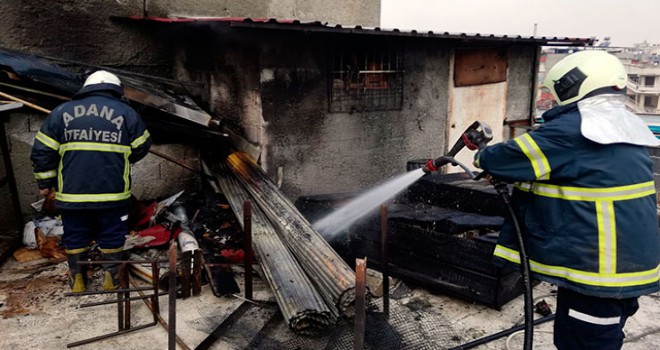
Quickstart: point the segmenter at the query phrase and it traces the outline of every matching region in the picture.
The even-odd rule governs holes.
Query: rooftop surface
[[[115,305],[86,308],[78,308],[80,303],[102,300],[101,296],[90,296],[78,298],[66,297],[66,262],[52,264],[43,259],[28,263],[18,263],[11,257],[0,269],[0,349],[65,349],[66,344],[117,330],[117,310]],[[504,305],[501,311],[395,282],[392,288],[391,313],[389,320],[367,317],[366,349],[448,349],[511,327],[522,319],[522,296]],[[215,342],[211,349],[318,349],[318,344],[341,332],[331,330],[321,339],[296,335],[281,324],[259,342],[254,342],[254,334],[275,314],[274,297],[264,282],[256,278],[254,288],[257,307],[243,316],[234,328]],[[243,303],[242,299],[234,296],[218,298],[211,293],[208,285],[204,285],[200,296],[177,300],[177,334],[189,348],[194,349],[224,320]],[[622,348],[628,350],[651,350],[660,348],[660,323],[657,316],[660,312],[660,293],[640,298],[641,309],[628,322],[625,329],[627,341]],[[119,349],[136,350],[167,349],[168,335],[164,328],[157,326],[78,347],[78,349]],[[535,350],[552,349],[552,321],[535,327]],[[555,307],[554,287],[542,282],[534,288],[535,299],[545,299],[553,311]],[[150,322],[151,313],[140,300],[132,303],[133,325]],[[326,343],[325,349],[353,349],[351,332],[334,338],[334,343]],[[507,349],[507,337],[473,348],[479,350],[498,350]],[[375,299],[370,304],[369,315],[380,316],[381,299]],[[522,349],[522,335],[515,335],[509,342],[509,349]],[[167,320],[167,297],[161,297],[161,315]],[[242,271],[236,269],[238,283],[242,287]],[[353,328],[348,320],[341,326],[344,330]]]

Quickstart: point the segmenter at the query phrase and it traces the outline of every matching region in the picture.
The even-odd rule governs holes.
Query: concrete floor
[[[79,303],[101,300],[100,296],[92,296],[77,298],[66,297],[66,263],[49,264],[43,260],[27,263],[18,263],[11,258],[0,268],[0,349],[65,349],[65,344],[117,330],[116,306],[110,305],[88,308],[78,308]],[[513,326],[522,316],[522,297],[515,299],[498,311],[483,306],[428,292],[424,289],[412,288],[392,301],[395,307],[401,307],[416,315],[414,319],[422,323],[434,316],[441,317],[451,335],[448,339],[427,339],[428,349],[447,349]],[[200,296],[177,300],[177,334],[192,350],[243,302],[235,297],[216,298],[211,292],[208,286],[204,286]],[[167,349],[167,333],[159,324],[147,329],[82,346],[76,349],[123,349],[128,350]],[[657,316],[660,312],[660,294],[640,298],[641,310],[629,320],[625,330],[629,339],[660,327]],[[660,331],[625,344],[624,350],[651,350],[660,349]],[[535,350],[555,349],[552,343],[552,322],[536,327]],[[228,338],[222,338],[215,343],[212,349],[244,349],[247,342],[235,334]],[[149,322],[151,315],[143,302],[133,302],[132,320],[134,325]],[[246,317],[241,326],[244,330],[259,329],[270,315],[253,313]],[[256,300],[273,302],[273,297],[266,285],[257,278],[254,287]],[[534,290],[535,296],[543,296],[553,310],[555,305],[552,285],[540,284]],[[496,350],[506,349],[506,338],[474,348],[478,350]],[[511,342],[511,349],[522,349],[522,336],[516,336]],[[162,316],[167,320],[167,297],[161,297]],[[278,337],[296,338],[295,334],[286,331]],[[380,304],[380,300],[375,300],[374,304]],[[372,331],[367,324],[367,332]]]

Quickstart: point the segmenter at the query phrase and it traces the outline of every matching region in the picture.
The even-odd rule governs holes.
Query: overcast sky
[[[391,28],[473,33],[508,34],[531,36],[534,30],[534,23],[537,23],[537,36],[586,37],[597,37],[600,43],[605,36],[611,37],[612,46],[631,46],[645,40],[651,43],[660,44],[660,0],[465,0],[381,0],[381,28]]]

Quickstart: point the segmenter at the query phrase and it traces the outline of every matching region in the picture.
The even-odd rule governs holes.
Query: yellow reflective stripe
[[[56,195],[56,199],[60,201],[67,202],[102,202],[115,201],[122,200],[130,198],[131,192],[115,193],[93,194],[71,194],[58,192]]]
[[[548,160],[534,140],[529,134],[524,134],[514,139],[514,140],[518,145],[530,161],[536,178],[538,180],[549,180],[551,169]]]
[[[56,170],[49,170],[49,171],[34,173],[34,175],[37,180],[48,179],[53,178],[57,176],[57,174]]]
[[[56,151],[60,148],[60,143],[43,133],[44,132],[38,131],[35,137],[35,138],[48,147]]]
[[[121,252],[124,250],[123,247],[118,247],[120,248],[112,248],[108,249],[104,248],[99,248],[99,251],[102,251],[100,252],[108,254]]]
[[[83,247],[85,248],[69,249],[65,249],[65,253],[68,254],[79,254],[85,252],[86,252],[90,249],[87,247]]]
[[[124,170],[123,174],[124,186],[124,192],[130,192],[130,163],[128,159],[129,157],[129,153],[125,153],[124,156]]]
[[[481,168],[480,165],[480,152],[478,152],[476,156],[476,158],[474,162],[473,163],[476,167]]]
[[[598,227],[599,260],[599,271],[602,273],[616,273],[616,232],[615,215],[613,202],[596,202],[596,208]]]
[[[147,129],[145,131],[141,136],[137,138],[132,142],[131,141],[131,146],[132,148],[136,148],[143,144],[150,136],[150,134]]]
[[[497,244],[493,254],[498,257],[502,258],[515,263],[520,264],[520,259],[519,252],[501,245]]]
[[[588,285],[607,287],[625,287],[641,285],[657,282],[659,279],[660,265],[650,270],[631,273],[599,273],[584,271],[564,267],[542,264],[530,259],[530,267],[532,271],[546,275],[556,277],[583,284]],[[502,258],[515,263],[520,263],[520,257],[517,251],[498,245],[497,245],[494,252],[495,256]]]
[[[63,178],[62,174],[63,164],[62,159],[60,159],[57,172],[58,172],[58,178],[57,176],[58,182],[58,188],[61,192],[63,189]]]
[[[602,188],[587,188],[567,186],[561,186],[538,183],[534,183],[531,190],[534,194],[542,196],[567,200],[588,201],[613,201],[626,200],[640,198],[655,194],[655,188],[653,180],[647,182],[631,185]]]
[[[59,150],[59,154],[63,154],[68,151],[93,151],[106,152],[127,153],[131,153],[131,150],[129,146],[113,144],[102,143],[84,142],[70,142],[72,143],[67,143],[61,146]]]
[[[516,182],[518,183],[514,183],[514,187],[519,190],[526,192],[530,192],[532,189],[532,183],[526,182]]]

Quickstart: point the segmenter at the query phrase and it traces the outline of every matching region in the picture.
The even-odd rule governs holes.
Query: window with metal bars
[[[329,101],[329,112],[359,112],[393,110],[400,110],[402,106],[403,86],[403,56],[400,50],[396,48],[356,48],[337,51],[333,57],[330,74]]]

